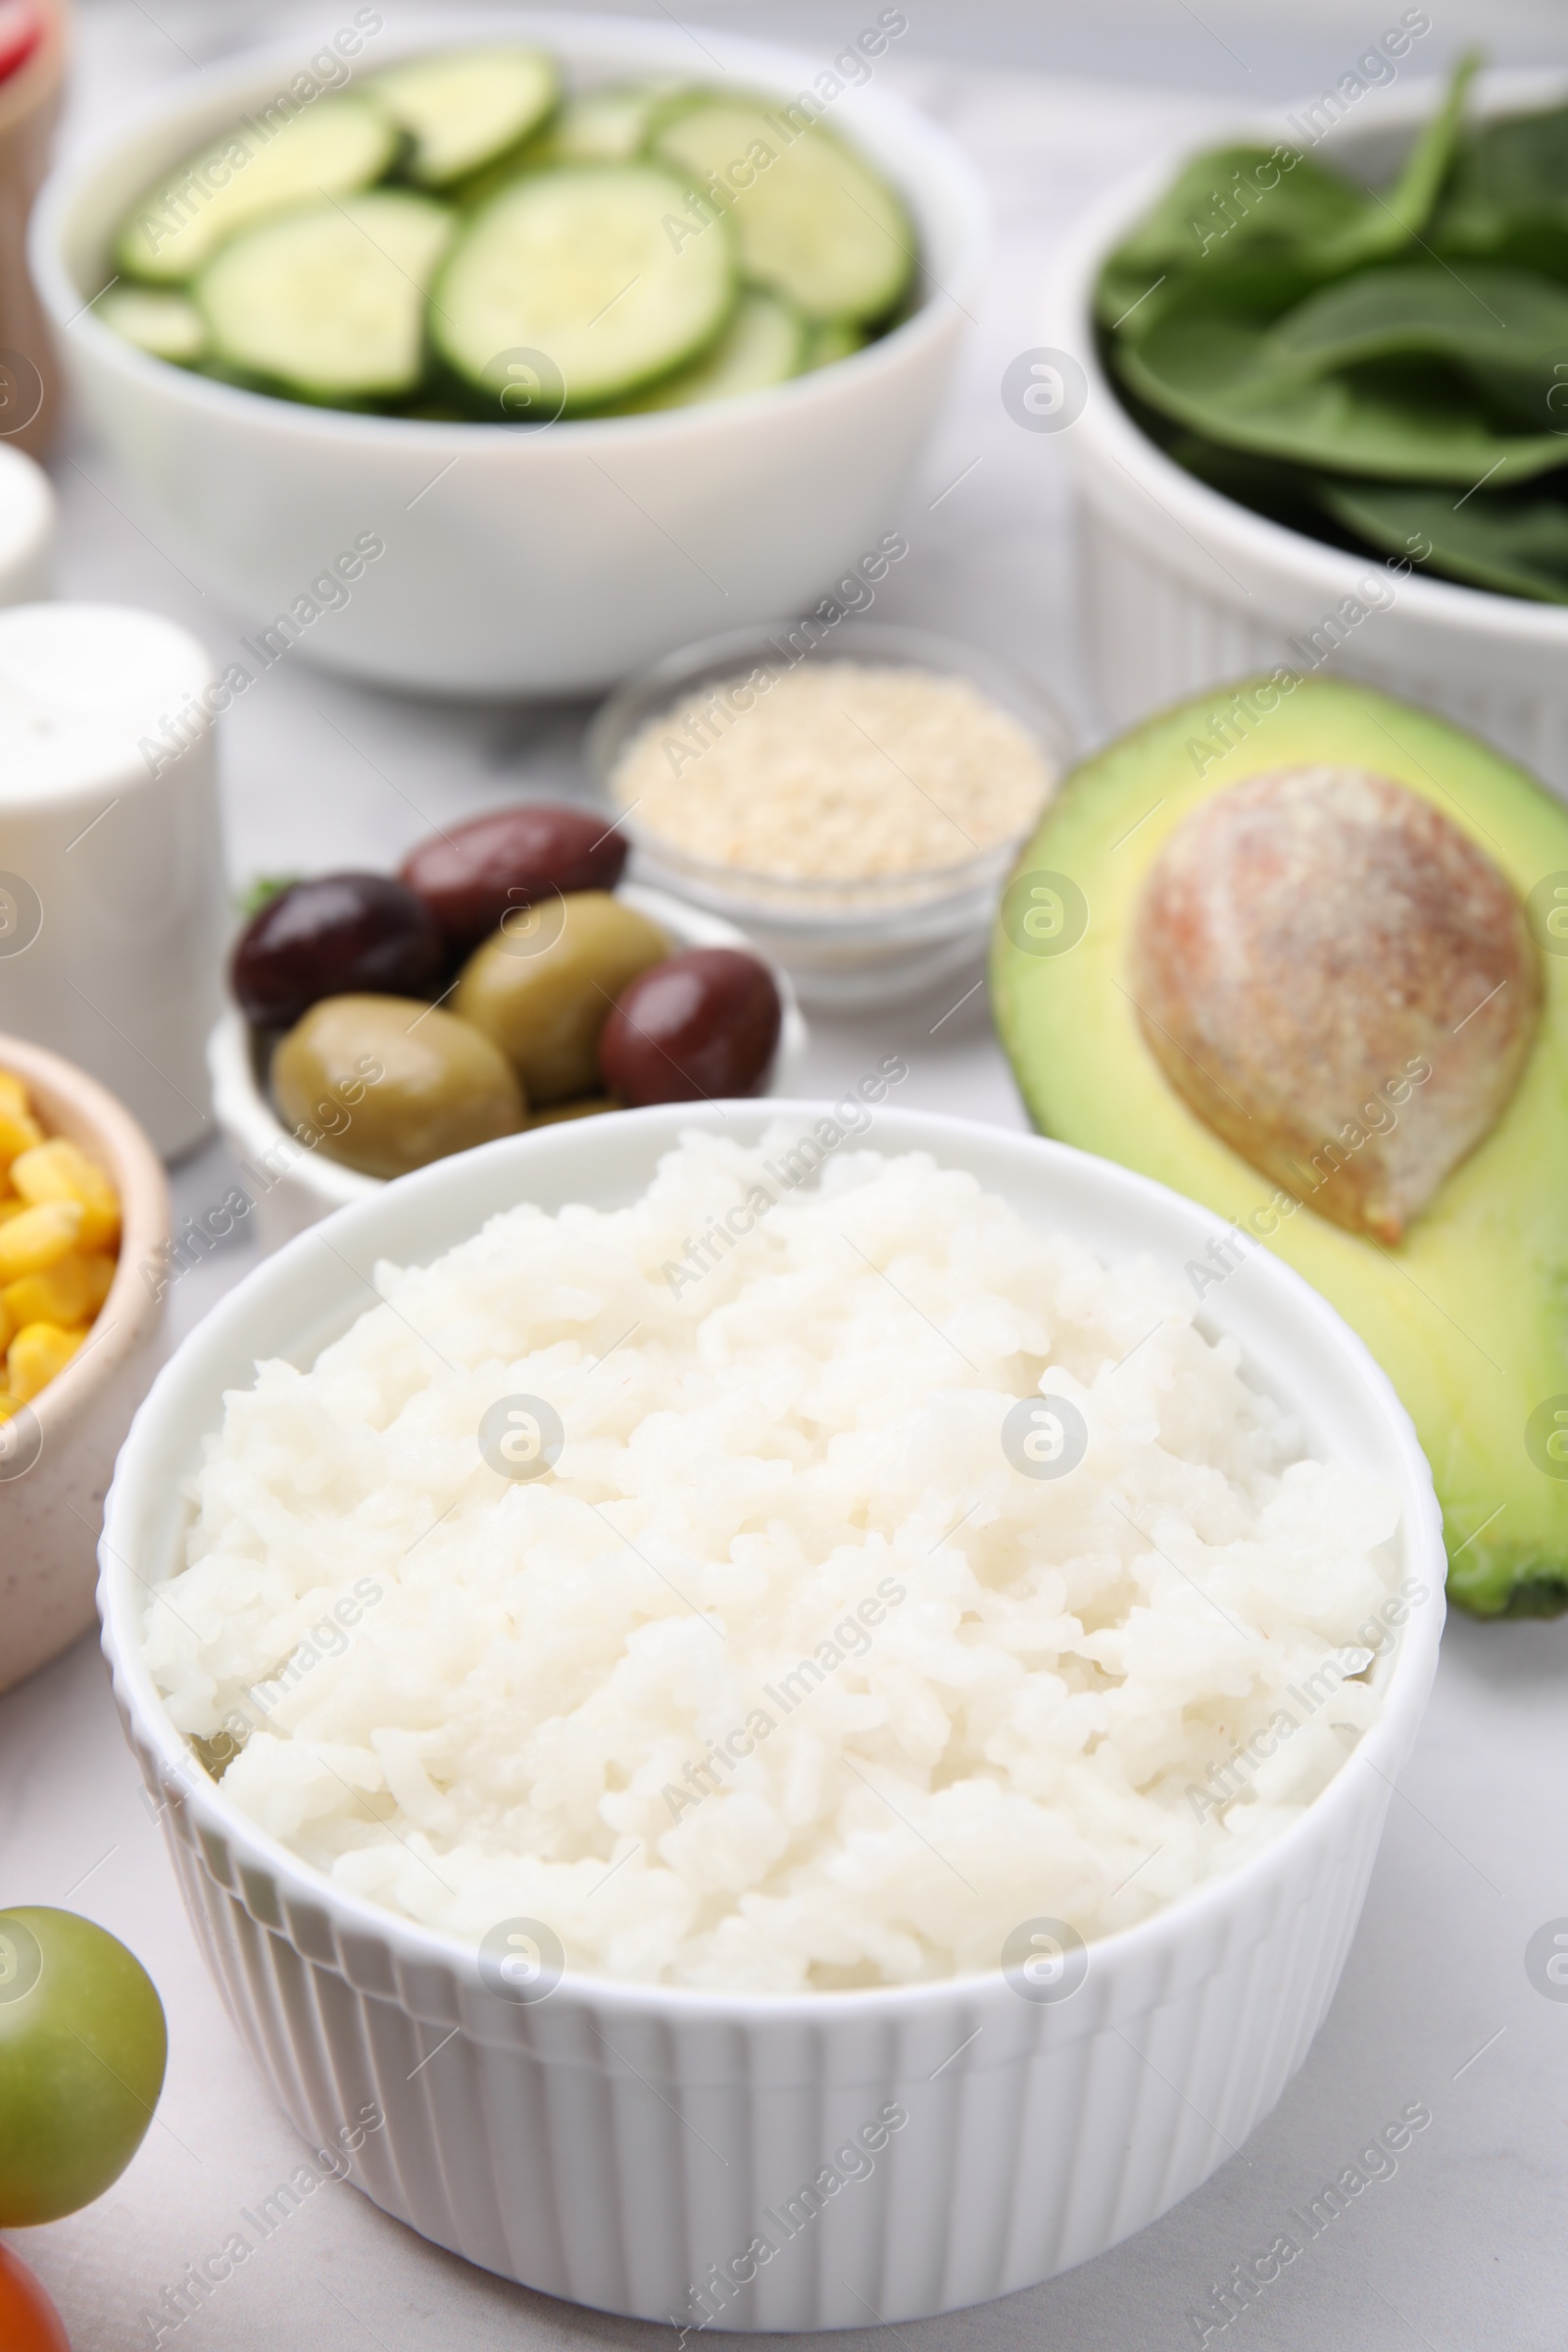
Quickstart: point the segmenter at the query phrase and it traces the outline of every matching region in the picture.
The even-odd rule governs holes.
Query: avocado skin
[[[1126,985],[1127,931],[1149,867],[1175,824],[1205,797],[1274,768],[1334,761],[1380,771],[1435,803],[1507,874],[1523,901],[1548,876],[1568,876],[1568,811],[1526,771],[1450,722],[1358,683],[1280,671],[1208,692],[1155,715],[1080,765],[1066,780],[1014,870],[1066,875],[1088,902],[1087,928],[1064,953],[1021,946],[1016,902],[1004,897],[990,959],[994,1016],[1026,1106],[1040,1131],[1132,1167],[1211,1207],[1224,1222],[1268,1221],[1277,1189],[1209,1131],[1174,1093],[1145,1044]],[[1450,1598],[1477,1616],[1553,1616],[1568,1608],[1568,1480],[1540,1469],[1525,1446],[1526,1423],[1549,1399],[1568,1401],[1568,955],[1543,954],[1542,1030],[1518,1090],[1492,1133],[1450,1176],[1394,1250],[1333,1225],[1302,1203],[1264,1240],[1335,1304],[1390,1375],[1425,1446],[1445,1518]],[[1197,1295],[1208,1293],[1201,1267],[1188,1273]]]

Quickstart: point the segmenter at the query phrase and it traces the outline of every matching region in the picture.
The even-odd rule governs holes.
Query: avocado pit
[[[1368,769],[1327,764],[1288,768],[1254,777],[1200,804],[1172,832],[1148,874],[1129,943],[1129,985],[1146,1041],[1167,1079],[1199,1117],[1256,1169],[1337,1225],[1396,1245],[1451,1170],[1486,1138],[1510,1101],[1531,1053],[1541,1014],[1541,973],[1522,906],[1507,879],[1446,814],[1410,789]]]

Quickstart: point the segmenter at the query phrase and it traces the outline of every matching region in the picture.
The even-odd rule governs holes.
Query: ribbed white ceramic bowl
[[[1271,1849],[1139,1928],[1090,1946],[1088,1975],[1069,2000],[1036,2004],[998,1971],[910,1988],[770,1999],[653,1988],[569,1973],[538,2003],[515,2004],[486,1988],[474,1950],[345,1894],[253,1826],[194,1765],[143,1664],[139,1634],[147,1593],[181,1557],[180,1482],[260,1354],[307,1361],[368,1304],[374,1260],[430,1258],[514,1200],[623,1202],[644,1189],[660,1153],[694,1123],[750,1138],[778,1118],[805,1132],[827,1105],[775,1102],[654,1109],[538,1131],[437,1163],[304,1234],[249,1276],[181,1346],[136,1419],[108,1503],[100,1598],[118,1700],[149,1786],[159,1796],[186,1907],[240,2032],[297,2128],[321,2145],[370,2102],[386,2117],[359,2158],[372,2199],[439,2244],[541,2290],[623,2315],[696,2322],[689,2290],[763,2237],[779,2247],[721,2312],[726,2328],[813,2329],[927,2316],[1027,2286],[1107,2248],[1195,2189],[1244,2140],[1300,2065],[1335,1988],[1364,1895],[1394,1779],[1409,1753],[1434,1668],[1443,1612],[1444,1548],[1427,1467],[1390,1384],[1328,1304],[1264,1252],[1212,1295],[1213,1324],[1237,1335],[1252,1377],[1299,1410],[1313,1446],[1391,1480],[1403,1503],[1397,1576],[1418,1579],[1420,1598],[1384,1667],[1385,1714],[1323,1794]],[[1214,1232],[1209,1214],[1137,1175],[1040,1139],[882,1107],[870,1139],[888,1149],[923,1148],[1114,1261],[1143,1250],[1175,1272]],[[775,2217],[864,2128],[897,2104],[906,2122],[790,2236]]]
[[[385,542],[350,594],[297,636],[300,658],[399,688],[457,693],[554,694],[598,690],[676,645],[813,603],[897,521],[975,298],[989,235],[985,202],[972,170],[947,133],[891,93],[879,63],[828,106],[826,121],[863,150],[905,195],[919,238],[926,293],[911,317],[862,353],[778,387],[705,407],[555,424],[541,430],[349,414],[264,397],[156,360],[116,335],[91,307],[113,273],[108,251],[121,217],[158,175],[286,85],[308,55],[304,41],[191,74],[51,175],[33,216],[29,260],[74,393],[142,505],[207,586],[265,627],[368,532]],[[660,76],[726,83],[791,100],[823,76],[830,60],[704,27],[700,42],[667,13],[655,23],[582,13],[452,9],[400,18],[365,42],[351,87],[421,49],[514,38],[549,47],[583,83]]]
[[[1324,665],[1441,710],[1520,759],[1568,796],[1568,609],[1509,598],[1419,575],[1391,583],[1381,560],[1344,552],[1264,519],[1199,481],[1162,455],[1122,407],[1100,365],[1092,313],[1093,293],[1103,260],[1165,188],[1182,159],[1169,155],[1120,185],[1087,216],[1057,256],[1046,308],[1042,340],[1078,358],[1089,379],[1086,408],[1063,434],[1076,482],[1085,636],[1104,714],[1118,727],[1223,680],[1284,664],[1305,671],[1317,661],[1308,639],[1351,598],[1365,606],[1369,578],[1396,600],[1351,627]],[[1312,153],[1370,184],[1384,184],[1439,100],[1437,84],[1413,81],[1358,101]],[[1562,74],[1514,72],[1486,76],[1471,96],[1472,115],[1513,114],[1562,102]],[[1283,113],[1240,125],[1236,137],[1301,141]]]

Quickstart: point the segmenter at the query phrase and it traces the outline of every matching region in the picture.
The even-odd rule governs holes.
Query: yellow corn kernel
[[[14,1111],[0,1103],[0,1168],[9,1168],[19,1155],[45,1143],[43,1131],[25,1111]]]
[[[22,1213],[0,1224],[0,1286],[26,1275],[45,1271],[77,1247],[84,1215],[79,1201],[54,1200],[24,1208]]]
[[[0,1226],[25,1212],[28,1204],[18,1197],[0,1199]]]
[[[13,1073],[0,1068],[0,1108],[21,1116],[30,1116],[31,1108],[27,1090],[24,1082]]]
[[[19,1326],[16,1319],[11,1313],[5,1301],[4,1294],[0,1294],[0,1357],[2,1357]],[[4,1381],[0,1378],[0,1394],[4,1394]]]
[[[121,1227],[120,1205],[112,1184],[103,1169],[75,1145],[64,1137],[56,1137],[24,1152],[12,1161],[10,1174],[17,1193],[31,1203],[74,1201],[83,1210],[79,1246],[90,1252],[115,1246]]]
[[[31,1323],[46,1322],[69,1327],[86,1322],[96,1310],[87,1260],[73,1250],[43,1271],[25,1275],[0,1288],[0,1304],[9,1315],[13,1331]]]
[[[6,1357],[11,1396],[20,1403],[30,1401],[67,1365],[86,1335],[83,1328],[68,1329],[42,1320],[24,1327],[10,1343]]]
[[[87,1305],[85,1319],[89,1321],[97,1315],[104,1304],[119,1268],[116,1258],[103,1253],[86,1253],[80,1259],[87,1276]]]

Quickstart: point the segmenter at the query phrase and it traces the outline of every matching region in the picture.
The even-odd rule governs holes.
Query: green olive
[[[529,1130],[552,1124],[570,1122],[580,1118],[602,1115],[624,1107],[617,1099],[607,1095],[580,1097],[544,1107],[533,1114],[528,1121]]]
[[[597,1048],[600,1031],[620,992],[643,971],[669,956],[669,944],[655,925],[605,891],[568,893],[516,911],[466,963],[453,1002],[455,1011],[492,1039],[516,1070],[531,1103],[542,1104],[598,1090]]]
[[[526,1102],[516,1076],[492,1041],[469,1023],[436,1006],[420,1010],[406,997],[345,994],[316,1003],[279,1044],[272,1059],[270,1083],[278,1116],[302,1143],[366,1174],[390,1179],[448,1154],[520,1131],[526,1119]]]

